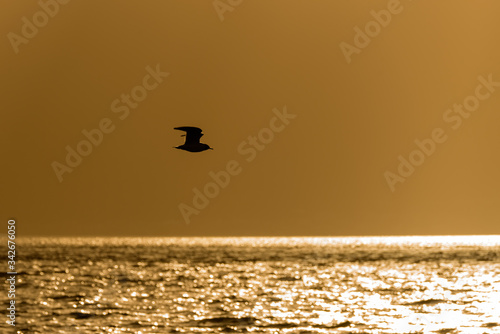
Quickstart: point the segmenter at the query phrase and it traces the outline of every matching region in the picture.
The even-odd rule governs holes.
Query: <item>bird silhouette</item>
[[[184,135],[186,139],[184,144],[173,148],[175,148],[191,152],[201,152],[210,149],[214,150],[210,146],[206,144],[200,143],[200,139],[203,135],[201,129],[197,127],[185,126],[181,127],[177,127],[173,129],[178,130],[184,131],[187,133]]]

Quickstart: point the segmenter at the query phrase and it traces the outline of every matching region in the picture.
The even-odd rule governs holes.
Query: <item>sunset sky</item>
[[[18,235],[141,235],[145,236],[362,235],[500,234],[500,19],[500,2],[492,0],[472,1],[287,1],[283,0],[151,1],[43,0],[39,2],[9,1],[0,5],[0,99],[2,103],[0,128],[1,176],[1,219],[16,218]],[[184,143],[177,126],[197,126],[203,129],[202,141],[215,149],[195,154],[172,148]],[[212,181],[214,174],[225,175],[223,188]],[[82,155],[67,162],[68,148]],[[210,199],[193,198],[208,191]],[[218,173],[229,167],[233,174]]]

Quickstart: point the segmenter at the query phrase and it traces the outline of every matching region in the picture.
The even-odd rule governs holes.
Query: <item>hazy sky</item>
[[[40,2],[8,1],[0,9],[0,44],[1,158],[1,217],[17,219],[18,235],[389,235],[414,234],[500,234],[500,26],[498,1],[291,1],[287,0],[149,1],[44,0]],[[193,154],[171,148],[184,143],[174,126],[200,126],[206,135],[201,139],[215,150]],[[221,176],[224,189],[214,183],[211,175],[228,168],[233,173]],[[87,156],[67,158],[68,148]],[[213,197],[203,201],[194,189]],[[87,141],[84,131],[94,142]]]

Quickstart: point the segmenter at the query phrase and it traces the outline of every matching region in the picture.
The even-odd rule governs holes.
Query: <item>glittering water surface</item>
[[[18,241],[17,327],[19,333],[315,333],[500,333],[500,236],[469,236],[465,237],[297,238],[38,238],[22,239]],[[6,306],[7,296],[3,292],[0,301]],[[6,311],[4,307],[1,315],[6,320]],[[9,328],[3,320],[0,328]]]

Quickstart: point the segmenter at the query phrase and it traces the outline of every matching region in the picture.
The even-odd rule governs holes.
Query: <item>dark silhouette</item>
[[[214,149],[206,144],[200,143],[200,138],[203,136],[201,128],[186,126],[181,127],[177,127],[173,129],[184,131],[187,133],[184,135],[186,139],[184,144],[176,147],[175,148],[192,152],[201,152],[210,149]]]

